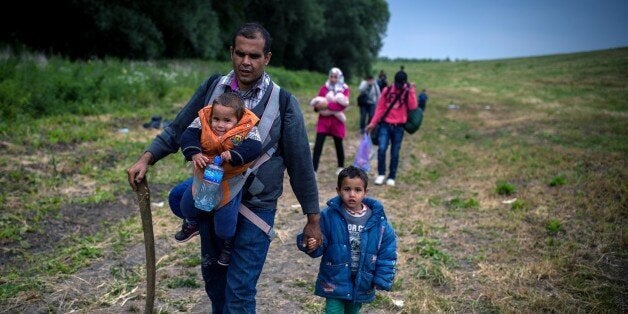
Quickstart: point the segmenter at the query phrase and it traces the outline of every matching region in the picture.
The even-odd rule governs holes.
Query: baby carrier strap
[[[280,88],[276,83],[271,82],[265,91],[260,101],[256,107],[251,109],[260,119],[258,127],[262,142],[262,150],[264,153],[254,161],[248,169],[240,176],[235,176],[228,181],[230,191],[240,191],[249,175],[255,171],[276,152],[278,139],[273,139],[270,135],[270,130],[274,124],[274,121],[286,111],[287,104],[290,100],[291,94]],[[248,208],[241,203],[239,212],[264,232],[268,237],[271,242],[274,237],[274,229]],[[204,104],[211,104],[220,95],[225,91],[216,87],[221,80],[225,80],[227,77],[216,74],[210,77]],[[230,200],[239,193],[230,193]],[[281,126],[283,131],[283,122]]]
[[[239,191],[244,185],[249,175],[257,170],[261,165],[272,157],[277,150],[278,140],[271,137],[270,131],[276,120],[285,110],[286,104],[289,100],[290,94],[284,91],[277,85],[273,82],[268,89],[259,105],[252,109],[259,115],[260,109],[263,109],[258,128],[262,142],[262,148],[263,154],[255,160],[241,176],[237,176],[229,180],[230,191]],[[242,203],[240,203],[239,213],[245,217],[263,231],[268,237],[270,242],[274,237],[274,229]],[[232,193],[233,196],[238,193]]]

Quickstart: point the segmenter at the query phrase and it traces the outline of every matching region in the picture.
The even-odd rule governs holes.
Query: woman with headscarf
[[[396,73],[393,84],[384,88],[376,106],[375,114],[366,128],[365,132],[369,133],[378,125],[378,134],[371,134],[371,136],[376,137],[378,141],[378,175],[374,181],[375,185],[381,185],[386,181],[386,185],[395,186],[395,181],[399,160],[399,155],[404,133],[404,126],[408,117],[407,112],[418,107],[414,83],[410,85],[407,81],[407,74],[402,70]],[[388,178],[386,179],[386,152],[390,143],[391,149],[391,157]]]
[[[312,104],[315,111],[319,113],[316,129],[316,137],[313,152],[313,162],[314,170],[317,171],[321,153],[326,136],[331,136],[334,140],[337,158],[338,172],[344,168],[344,157],[343,138],[345,137],[346,129],[344,115],[344,111],[349,104],[350,88],[344,82],[344,78],[341,70],[334,67],[329,71],[328,78],[324,85],[319,90],[318,96],[326,100],[317,101]]]

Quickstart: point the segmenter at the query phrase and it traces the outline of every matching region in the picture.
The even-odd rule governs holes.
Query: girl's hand
[[[204,169],[207,165],[210,159],[201,153],[199,153],[192,156],[192,160],[196,168],[197,167],[199,169]]]
[[[231,156],[230,151],[225,151],[221,153],[221,159],[223,160],[223,164],[225,162],[230,162],[231,160]]]

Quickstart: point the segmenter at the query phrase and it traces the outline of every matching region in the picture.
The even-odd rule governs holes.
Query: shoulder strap
[[[267,102],[264,104],[265,108],[258,125],[258,129],[261,137],[264,153],[254,161],[243,175],[244,180],[262,164],[272,156],[277,149],[277,144],[273,144],[272,146],[267,148],[271,141],[270,135],[270,130],[276,118],[285,112],[285,104],[287,93],[282,90],[279,86],[272,82],[273,87]],[[281,98],[283,94],[284,99]]]
[[[211,76],[208,81],[209,81],[207,92],[205,94],[205,100],[204,105],[210,104],[218,95],[217,93],[216,95],[216,87],[218,83],[222,77],[222,75],[218,73],[216,73]]]
[[[239,212],[266,234],[270,241],[272,241],[275,235],[274,228],[272,227],[247,207],[241,202],[239,208]],[[249,175],[260,167],[265,162],[270,159],[277,149],[277,145],[274,145],[255,160],[243,175],[243,183]],[[287,105],[290,100],[291,94],[278,86],[276,84],[274,90],[279,90],[279,93],[271,93],[270,100],[277,99],[272,96],[278,94],[278,106],[279,104],[278,113],[283,118]],[[282,122],[281,125],[282,131],[284,126]]]
[[[401,95],[405,93],[405,90],[397,94],[394,100],[389,106],[386,110],[384,114],[380,119],[379,121],[381,122],[385,122],[384,120],[385,118],[398,100],[399,100]],[[390,87],[387,87],[387,93],[389,93],[392,86],[388,86]]]
[[[270,135],[270,130],[278,116],[282,114],[281,108],[284,107],[280,104],[281,100],[280,94],[281,88],[272,81],[262,99],[263,103],[261,102],[254,108],[259,112],[259,106],[264,109],[261,113],[260,121],[258,123],[258,130],[262,144],[262,154],[243,172],[241,176],[237,176],[230,179],[230,187],[238,190],[243,187],[249,175],[256,170],[259,166],[273,155],[277,149],[277,144],[272,142],[272,139]],[[267,158],[260,162],[261,158],[268,156]]]
[[[269,85],[268,89],[270,92],[266,92],[261,102],[264,106],[261,114],[260,121],[258,127],[261,137],[263,147],[266,147],[271,140],[269,136],[270,130],[276,118],[281,114],[279,109],[280,105],[279,96],[281,88],[273,82]]]
[[[293,95],[284,89],[282,88],[280,89],[279,100],[279,111],[281,118],[285,117],[285,114],[284,114],[292,96]],[[281,133],[283,134],[285,124],[282,121],[281,126]]]
[[[272,241],[275,235],[274,228],[269,225],[262,219],[242,203],[240,203],[239,212],[241,214],[259,228],[266,234],[270,241]]]

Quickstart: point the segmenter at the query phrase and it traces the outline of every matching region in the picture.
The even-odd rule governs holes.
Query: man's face
[[[248,90],[252,88],[254,83],[260,78],[271,57],[271,53],[265,54],[263,50],[265,42],[260,33],[255,39],[251,39],[241,36],[237,36],[235,40],[235,46],[231,48],[231,58],[236,77],[238,82],[238,86],[240,90]]]

